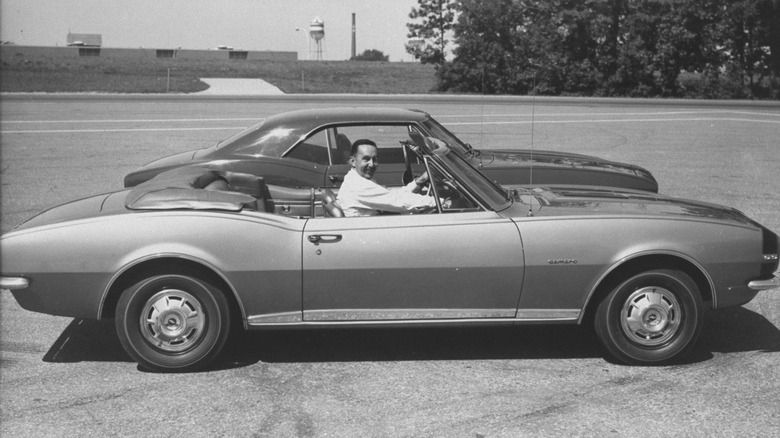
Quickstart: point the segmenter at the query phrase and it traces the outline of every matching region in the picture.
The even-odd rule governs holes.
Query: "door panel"
[[[516,314],[523,274],[523,255],[519,232],[512,222],[492,212],[468,212],[447,214],[378,216],[374,217],[313,219],[307,222],[303,242],[303,305],[305,321],[444,319],[481,318],[513,318]]]

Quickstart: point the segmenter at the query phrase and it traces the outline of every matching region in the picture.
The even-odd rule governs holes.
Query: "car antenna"
[[[486,67],[484,61],[482,70],[481,85],[481,112],[480,135],[480,147],[481,149],[485,147],[484,140],[484,128],[485,118],[484,114],[485,106],[485,73]]]
[[[533,189],[533,176],[534,154],[534,132],[535,110],[535,99],[536,77],[536,72],[534,72],[533,81],[533,87],[531,91],[532,114],[531,115],[531,136],[530,141],[531,145],[530,156],[530,165],[529,186]],[[532,201],[529,205],[529,210],[527,216],[532,217],[534,216],[532,208],[534,207]]]

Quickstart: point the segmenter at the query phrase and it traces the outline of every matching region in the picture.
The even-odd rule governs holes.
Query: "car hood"
[[[511,190],[514,201],[511,214],[526,216],[530,214],[536,217],[584,216],[633,216],[675,218],[694,220],[706,220],[731,223],[737,225],[761,227],[737,209],[719,205],[670,197],[658,194],[636,191],[623,191],[595,188],[571,187],[573,188],[551,188],[519,189]]]
[[[585,155],[542,150],[542,151],[493,149],[480,149],[474,155],[472,159],[480,168],[513,167],[524,164],[538,166],[568,167],[622,173],[654,180],[652,174],[642,167],[625,163],[614,162],[596,157]]]

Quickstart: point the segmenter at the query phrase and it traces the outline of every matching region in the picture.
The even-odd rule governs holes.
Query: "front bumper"
[[[753,290],[757,291],[761,291],[773,289],[780,288],[780,278],[776,277],[772,277],[771,279],[761,280],[755,280],[748,283],[748,287]]]
[[[23,277],[0,277],[0,289],[11,290],[17,290],[26,289],[29,285],[29,280]]]

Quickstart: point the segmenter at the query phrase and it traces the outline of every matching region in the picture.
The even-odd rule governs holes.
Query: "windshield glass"
[[[462,176],[472,190],[479,196],[486,201],[490,203],[495,210],[500,210],[506,207],[506,204],[511,201],[506,191],[499,185],[486,177],[462,157],[456,153],[446,153],[444,154],[434,154],[447,164],[458,175]]]
[[[423,124],[430,132],[436,140],[445,142],[447,146],[432,150],[434,155],[443,161],[459,175],[465,179],[469,187],[479,196],[491,204],[494,209],[501,210],[512,201],[507,192],[497,183],[489,179],[482,173],[470,164],[465,154],[451,152],[455,149],[450,145],[455,144],[455,148],[460,147],[463,151],[467,151],[466,147],[460,140],[438,123],[431,119],[427,119]]]
[[[435,137],[447,143],[451,149],[464,156],[468,156],[469,152],[469,147],[453,134],[435,120],[431,118],[428,118],[422,122],[423,126]]]

